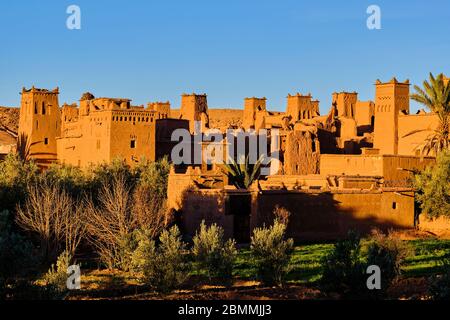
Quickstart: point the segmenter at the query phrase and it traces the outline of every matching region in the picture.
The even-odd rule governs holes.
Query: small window
[[[397,208],[397,204],[398,203],[394,202],[392,204],[392,209],[396,210]]]
[[[130,148],[135,149],[136,147],[136,140],[131,140],[130,144]]]
[[[207,164],[207,171],[211,171],[213,169],[213,165],[211,164]]]
[[[48,138],[44,138],[44,144],[47,145],[48,145],[49,141]]]
[[[46,103],[42,102],[42,115],[45,115],[46,113],[46,109],[45,104]]]
[[[37,103],[36,101],[34,104],[34,114],[38,114],[38,110]]]

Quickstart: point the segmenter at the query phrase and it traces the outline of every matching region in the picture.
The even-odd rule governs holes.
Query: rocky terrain
[[[8,107],[1,107],[0,105],[0,128],[9,130],[13,132],[17,133],[18,129],[19,119],[19,110],[18,108]]]
[[[16,143],[16,136],[18,131],[19,115],[19,108],[0,107],[0,150],[2,150],[1,146],[6,146],[11,145]]]

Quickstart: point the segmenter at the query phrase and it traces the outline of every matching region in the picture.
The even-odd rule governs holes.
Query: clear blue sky
[[[287,93],[311,93],[320,100],[322,113],[328,112],[331,101],[331,93],[335,91],[358,91],[360,100],[374,99],[373,84],[377,78],[388,80],[395,75],[400,81],[409,78],[414,84],[423,81],[430,71],[450,74],[450,0],[378,0],[312,1],[290,0],[164,1],[66,0],[26,1],[0,1],[0,105],[19,106],[21,87],[36,86],[46,88],[60,87],[60,103],[77,101],[83,92],[90,91],[96,96],[123,97],[131,98],[136,105],[156,100],[169,100],[175,109],[180,105],[180,93],[187,92],[207,93],[210,107],[242,108],[244,96],[267,96],[269,110],[285,110]],[[366,9],[371,4],[378,4],[382,11],[382,30],[369,31],[366,26]],[[72,4],[80,5],[82,14],[82,30],[68,30],[66,26],[66,8]]]

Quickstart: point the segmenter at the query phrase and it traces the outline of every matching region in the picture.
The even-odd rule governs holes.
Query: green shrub
[[[65,251],[57,258],[56,267],[53,263],[48,271],[44,276],[43,279],[45,283],[45,291],[48,299],[61,299],[65,297],[68,293],[67,284],[68,275],[67,274],[67,270],[70,265],[72,258],[68,252]]]
[[[62,189],[70,194],[70,195],[78,197],[89,192],[89,184],[87,178],[83,172],[79,167],[68,165],[64,165],[54,164],[46,170],[42,172],[39,178],[44,184],[53,184],[58,186]]]
[[[5,160],[0,161],[0,211],[7,210],[13,212],[17,204],[21,203],[24,199],[26,195],[26,186],[37,179],[39,171],[37,166],[33,161],[27,162],[23,161],[18,155],[10,153],[6,156]]]
[[[141,161],[135,169],[135,173],[137,177],[138,182],[137,182],[140,187],[148,189],[155,197],[163,199],[167,198],[167,191],[168,177],[170,169],[170,164],[166,156],[163,158],[155,162],[145,161],[146,160]]]
[[[444,150],[438,154],[436,165],[429,167],[421,173],[415,176],[415,185],[418,191],[416,195],[418,201],[419,201],[423,214],[430,218],[436,218],[440,216],[450,216],[450,183],[448,183],[450,180],[450,150]]]
[[[156,291],[167,293],[178,287],[187,279],[189,268],[186,257],[186,244],[182,242],[180,231],[175,225],[168,231],[163,231],[159,239],[160,243],[158,247],[155,242],[145,231],[137,232],[137,247],[132,256],[132,270],[137,273],[140,280],[154,288]]]
[[[320,282],[320,289],[326,293],[339,293],[345,297],[349,296],[354,297],[367,290],[366,283],[364,265],[360,255],[361,249],[360,237],[355,232],[350,231],[347,239],[341,240],[335,243],[332,251],[322,259],[321,265],[322,267],[322,276]]]
[[[443,274],[432,277],[431,282],[429,288],[429,294],[432,300],[450,300],[450,257],[444,257],[441,262],[443,271]]]
[[[29,277],[35,274],[38,270],[39,260],[36,256],[34,248],[31,242],[26,239],[14,230],[11,216],[8,211],[2,211],[0,214],[0,298],[5,298],[8,296],[14,296],[17,282],[20,279],[24,277]]]
[[[293,240],[291,239],[285,240],[286,225],[275,219],[274,224],[269,227],[258,228],[254,230],[251,239],[251,251],[257,271],[257,278],[267,285],[282,285],[285,277],[289,270],[290,259],[293,251]]]
[[[44,287],[40,287],[40,291],[41,299],[50,300],[60,300],[65,298],[68,294],[67,281],[68,277],[67,270],[71,264],[72,258],[70,254],[65,250],[57,259],[56,265],[52,264],[50,268],[47,272],[43,277]]]
[[[380,267],[382,276],[381,279],[381,290],[373,290],[371,293],[376,296],[382,296],[395,280],[397,280],[401,272],[401,267],[407,257],[411,254],[411,250],[407,243],[399,239],[394,237],[390,234],[387,236],[377,231],[370,240],[367,247],[367,266],[374,265]]]
[[[202,221],[199,232],[195,236],[193,240],[194,244],[192,251],[195,260],[201,269],[206,271],[209,278],[216,277],[227,279],[231,279],[232,276],[233,264],[236,258],[237,252],[234,240],[229,240],[225,242],[223,238],[224,230],[215,224],[212,224],[210,227],[206,226],[204,221]]]

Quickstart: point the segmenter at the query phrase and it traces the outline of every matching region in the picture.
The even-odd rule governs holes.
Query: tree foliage
[[[416,93],[412,94],[410,98],[425,106],[439,117],[439,123],[437,129],[423,129],[415,130],[405,135],[404,137],[412,135],[419,132],[427,131],[431,131],[431,132],[426,139],[422,147],[422,153],[426,155],[431,153],[438,154],[440,151],[449,149],[450,145],[450,81],[446,84],[442,73],[435,77],[430,72],[429,81],[423,81],[423,89],[416,85],[414,87]]]
[[[415,176],[415,185],[418,190],[417,199],[419,201],[422,212],[424,214],[429,218],[436,218],[442,216],[450,217],[450,150],[445,150],[438,155],[436,164],[427,168],[422,172]]]

